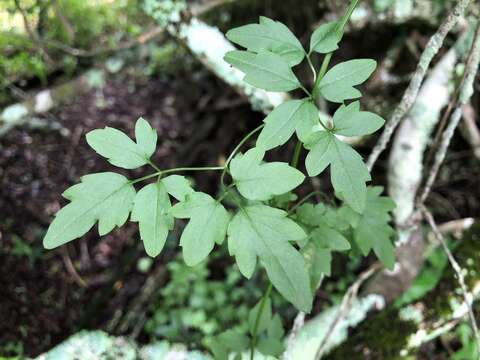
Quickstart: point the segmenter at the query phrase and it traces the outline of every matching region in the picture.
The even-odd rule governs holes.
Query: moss
[[[333,360],[347,359],[352,360],[359,359],[400,359],[400,351],[404,348],[407,343],[409,335],[413,333],[417,330],[417,326],[414,321],[400,319],[398,310],[390,308],[368,318],[359,325],[349,336],[347,341],[333,351],[327,358]]]
[[[452,311],[451,304],[452,300],[463,301],[462,295],[458,290],[459,286],[453,270],[451,266],[447,266],[437,286],[424,297],[423,302],[425,306],[426,312],[425,316],[427,320],[433,320],[451,315]],[[470,228],[464,235],[462,239],[453,250],[454,256],[462,269],[466,269],[465,276],[465,282],[468,289],[471,290],[480,277],[480,222]]]

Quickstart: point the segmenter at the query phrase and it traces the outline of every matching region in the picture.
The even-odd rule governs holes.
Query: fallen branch
[[[459,0],[455,7],[444,21],[436,33],[431,37],[422,54],[416,70],[411,80],[407,89],[404,94],[400,103],[395,110],[386,125],[377,143],[373,149],[367,161],[367,166],[370,172],[379,156],[387,146],[394,131],[414,103],[418,95],[421,86],[431,62],[442,46],[447,35],[463,14],[470,1],[468,0]]]

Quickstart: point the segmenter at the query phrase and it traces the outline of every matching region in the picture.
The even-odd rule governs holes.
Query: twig
[[[79,286],[84,288],[88,286],[88,285],[78,273],[74,265],[73,264],[69,254],[68,251],[67,247],[63,247],[62,246],[61,251],[62,258],[68,273],[72,276],[73,279]]]
[[[473,93],[473,85],[480,61],[480,23],[478,23],[474,39],[470,53],[465,68],[465,73],[464,80],[460,86],[459,93],[459,97],[449,124],[442,136],[442,140],[435,156],[434,163],[429,173],[424,189],[419,198],[420,205],[424,203],[430,192],[433,184],[438,174],[439,169],[443,162],[454,132],[460,121],[462,116],[462,107],[468,103]]]
[[[432,60],[442,46],[447,35],[451,30],[465,10],[471,0],[459,0],[457,4],[441,25],[436,33],[431,37],[422,54],[416,70],[411,80],[407,89],[404,94],[400,103],[395,110],[386,126],[377,143],[373,149],[367,161],[367,166],[370,172],[376,161],[388,144],[391,137],[395,129],[410,109],[417,97],[420,87]]]
[[[468,309],[468,314],[473,332],[475,337],[477,350],[480,354],[480,336],[475,317],[472,307],[472,301],[465,284],[464,277],[462,270],[446,243],[443,236],[437,227],[437,226],[431,213],[427,210],[423,204],[419,206],[431,228],[437,240],[442,246],[455,273],[458,281],[461,288],[465,303]]]
[[[47,62],[51,64],[53,63],[52,59],[50,57],[44,47],[42,41],[38,35],[31,29],[26,12],[25,11],[21,6],[19,0],[14,0],[14,3],[16,8],[20,13],[22,17],[25,29],[29,36],[32,42],[36,45],[37,49],[42,56],[45,60]]]
[[[315,356],[315,360],[321,359],[325,351],[326,346],[337,325],[343,318],[347,316],[351,308],[353,302],[357,297],[359,289],[364,282],[378,270],[382,267],[380,263],[376,263],[368,269],[359,275],[357,280],[350,286],[345,294],[342,299],[340,307],[336,315],[334,320],[327,331],[325,336],[319,346],[316,352]]]
[[[463,106],[463,126],[460,127],[466,139],[469,143],[472,148],[474,156],[478,159],[480,159],[480,131],[477,125],[475,119],[475,115],[476,117],[475,111],[470,103]]]

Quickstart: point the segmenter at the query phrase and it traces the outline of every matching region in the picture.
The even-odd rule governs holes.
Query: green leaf
[[[150,157],[155,150],[156,141],[157,137],[156,133],[144,119],[140,118],[137,122],[135,127],[135,131],[137,139],[137,144],[121,131],[113,128],[107,127],[103,129],[97,129],[89,132],[86,136],[87,143],[100,155],[108,159],[111,164],[122,168],[131,169],[137,168],[148,163]]]
[[[256,54],[246,51],[238,51],[237,50],[226,53],[224,60],[233,66],[245,73],[244,81],[255,87],[270,91],[280,92],[293,90],[300,87],[300,83],[287,62],[280,56],[271,52],[263,51]]]
[[[272,318],[272,310],[271,301],[268,297],[265,301],[261,315],[258,324],[256,331],[257,335],[267,330]],[[253,335],[256,321],[261,304],[263,299],[261,299],[250,311],[248,317],[248,328],[251,335]]]
[[[247,336],[235,330],[228,330],[218,335],[218,340],[227,348],[233,351],[238,352],[243,351],[249,347],[249,340]]]
[[[376,61],[371,59],[357,59],[340,63],[329,70],[321,80],[319,86],[320,93],[329,101],[341,103],[345,100],[358,98],[361,97],[361,92],[353,87],[367,80],[376,68]]]
[[[308,131],[305,128],[312,124],[318,123],[318,111],[314,104],[306,98],[302,100],[290,100],[283,103],[277,107],[264,119],[265,125],[258,138],[256,145],[266,150],[285,144],[297,129],[297,136],[302,140],[303,135]]]
[[[290,243],[290,241],[299,241],[305,238],[306,234],[300,226],[287,217],[287,212],[263,205],[253,205],[239,210],[232,220],[228,228],[228,246],[230,254],[234,256],[242,274],[248,278],[252,276],[258,257],[265,268],[268,276],[274,287],[289,301],[302,311],[309,312],[311,308],[312,294],[309,285],[309,280],[303,257]]]
[[[281,318],[278,314],[275,314],[270,322],[269,322],[267,330],[268,337],[275,339],[282,339],[284,335],[284,331]]]
[[[186,196],[193,193],[194,191],[191,186],[191,184],[189,180],[183,176],[175,175],[171,175],[166,177],[161,180],[165,187],[167,192],[176,199],[180,201],[184,201]]]
[[[312,240],[320,247],[329,249],[337,251],[342,251],[349,250],[351,247],[348,241],[340,232],[335,229],[330,227],[324,223],[314,229],[311,234]]]
[[[315,30],[311,37],[310,42],[310,53],[315,52],[324,54],[332,52],[338,49],[338,43],[340,42],[342,35],[340,31],[337,31],[337,21],[333,21],[323,24]]]
[[[309,203],[305,203],[300,206],[296,209],[296,216],[299,221],[306,225],[313,226],[317,226],[321,218],[323,217],[326,210],[325,206],[321,203],[314,205]]]
[[[385,122],[381,117],[373,113],[364,111],[360,111],[360,103],[357,101],[346,106],[342,105],[335,113],[333,118],[334,126],[333,132],[336,134],[346,136],[359,136],[371,134],[381,128]]]
[[[280,56],[291,66],[299,64],[303,59],[305,55],[304,49],[299,41],[289,29],[283,23],[264,17],[260,17],[260,24],[250,24],[235,28],[227,32],[226,37],[231,41],[253,52],[269,51]]]
[[[317,288],[320,281],[323,275],[327,276],[331,276],[331,263],[332,259],[331,250],[320,246],[313,241],[310,241],[302,250],[302,255],[304,256],[308,271],[310,275],[310,285],[314,293]]]
[[[163,248],[170,230],[173,230],[174,224],[174,220],[172,216],[169,212],[171,205],[170,200],[163,182],[157,182],[145,186],[136,194],[134,201],[134,206],[132,211],[131,220],[139,223],[140,235],[144,245],[147,254],[152,257],[156,257],[160,253]]]
[[[99,224],[99,234],[104,235],[111,231],[116,226],[120,227],[125,223],[132,207],[135,194],[135,190],[127,178],[121,175],[110,172],[105,172],[83,176],[80,183],[68,188],[62,195],[71,202],[58,211],[45,236],[43,242],[45,248],[51,249],[66,243],[85,234],[98,220]]]
[[[141,117],[137,121],[135,125],[135,135],[138,146],[142,151],[145,156],[149,159],[154,152],[155,152],[157,140],[157,133],[155,129],[153,129],[147,121]]]
[[[204,260],[213,249],[215,243],[221,244],[225,237],[227,228],[230,218],[228,213],[223,206],[209,195],[201,192],[195,192],[186,196],[185,201],[180,202],[173,207],[171,211],[176,218],[189,218],[190,220],[184,230],[180,239],[180,246],[182,246],[184,260],[187,265],[194,266]]]
[[[265,337],[259,340],[257,346],[258,350],[264,355],[268,356],[268,355],[277,357],[281,355],[282,354],[284,350],[284,346],[281,340]]]
[[[361,213],[365,207],[366,195],[366,182],[371,180],[370,175],[360,155],[348,145],[339,140],[331,132],[321,131],[318,136],[316,142],[312,147],[306,158],[306,168],[310,176],[316,176],[322,172],[329,164],[331,167],[331,178],[332,184],[338,196],[343,199],[356,211]]]
[[[354,239],[357,244],[365,256],[373,249],[378,258],[390,269],[393,269],[395,261],[395,250],[391,240],[395,232],[389,225],[391,219],[390,212],[394,209],[395,205],[393,201],[389,198],[380,196],[383,189],[380,187],[369,187],[367,193],[367,200],[365,209],[362,215],[354,213],[347,217],[352,221]],[[347,208],[344,214],[349,211],[352,212],[352,210]]]
[[[230,170],[238,190],[245,198],[252,200],[267,200],[271,198],[275,195],[280,195],[286,193],[295,188],[303,182],[304,176],[301,172],[285,163],[279,162],[262,163],[265,151],[259,148],[252,148],[244,154],[239,154],[231,161]]]

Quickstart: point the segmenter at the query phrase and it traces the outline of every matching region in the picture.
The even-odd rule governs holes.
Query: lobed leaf
[[[383,126],[385,122],[381,117],[373,113],[364,111],[360,111],[360,103],[357,101],[347,105],[342,105],[335,113],[333,118],[334,126],[333,132],[336,134],[346,136],[361,136],[371,134],[373,133]]]
[[[167,192],[176,199],[180,201],[184,201],[186,197],[194,192],[194,191],[189,180],[183,176],[177,175],[171,175],[166,177],[161,180],[166,189]]]
[[[186,196],[184,201],[179,202],[170,210],[175,218],[189,218],[190,220],[183,232],[180,239],[180,246],[182,246],[184,260],[187,265],[194,266],[204,260],[213,249],[215,243],[221,244],[225,237],[230,217],[228,213],[223,206],[209,195],[201,192],[195,192]]]
[[[310,42],[310,53],[315,52],[324,54],[332,52],[338,49],[338,44],[342,37],[342,33],[339,31],[337,31],[337,21],[333,21],[323,24],[315,30],[311,37]]]
[[[360,155],[348,145],[339,140],[332,133],[325,131],[321,131],[306,158],[306,168],[310,176],[316,176],[326,169],[327,166],[331,165],[331,178],[332,184],[338,196],[347,202],[351,208],[360,213],[362,212],[365,206],[366,196],[366,182],[371,180],[370,175]]]
[[[265,125],[258,138],[256,145],[266,150],[285,144],[291,137],[296,130],[297,135],[301,140],[306,137],[307,131],[310,131],[313,124],[318,124],[318,110],[314,104],[307,98],[302,100],[290,100],[283,103],[277,107],[264,119]],[[305,129],[310,126],[308,130]]]
[[[356,59],[340,63],[331,68],[322,79],[319,84],[319,91],[328,101],[341,103],[345,100],[358,98],[361,97],[361,92],[353,87],[360,84],[361,84],[368,79],[375,69],[376,67],[376,61],[371,59]]]
[[[303,240],[306,236],[304,230],[292,220],[287,217],[287,212],[264,205],[253,205],[239,210],[230,223],[228,230],[228,246],[230,254],[234,256],[241,272],[245,277],[250,278],[255,268],[257,256],[265,268],[268,276],[274,287],[289,301],[295,305],[298,309],[307,312],[311,311],[312,295],[309,283],[309,278],[303,256],[288,242]]]
[[[299,81],[291,69],[288,63],[279,55],[266,51],[262,51],[257,54],[251,52],[234,50],[226,53],[224,60],[228,63],[245,73],[244,81],[255,87],[270,91],[278,92],[289,91],[299,88],[301,86]]]
[[[106,172],[83,176],[80,183],[68,188],[62,195],[71,202],[58,211],[48,229],[43,241],[44,248],[51,249],[57,247],[83,235],[90,230],[97,221],[99,234],[104,235],[110,232],[116,226],[120,227],[125,223],[132,208],[135,195],[135,190],[129,180],[123,176],[112,172]]]
[[[87,144],[100,155],[106,158],[113,165],[128,169],[133,169],[147,164],[151,156],[155,150],[157,134],[143,118],[139,118],[136,123],[135,130],[137,143],[121,131],[113,128],[107,127],[90,131],[86,136]]]
[[[354,240],[365,256],[373,249],[378,258],[390,269],[393,269],[395,261],[395,250],[391,240],[395,232],[389,225],[391,219],[390,212],[394,209],[395,205],[393,201],[389,198],[380,196],[383,187],[369,187],[367,191],[367,200],[365,209],[362,215],[356,213],[347,207],[341,209],[343,215],[352,224]]]
[[[164,184],[160,180],[158,182],[144,186],[135,196],[133,209],[132,211],[131,220],[139,223],[140,235],[144,245],[147,254],[152,257],[156,257],[160,253],[163,248],[170,230],[173,230],[174,224],[173,216],[169,213],[171,206],[170,200]]]
[[[305,55],[304,49],[299,41],[291,31],[283,23],[264,17],[260,17],[260,24],[250,24],[235,28],[227,32],[226,37],[231,41],[245,48],[250,51],[255,52],[269,51],[278,55],[283,59],[291,66],[299,64],[303,59]]]
[[[261,163],[265,153],[265,151],[259,148],[252,148],[244,154],[239,154],[231,161],[230,170],[238,190],[245,198],[252,200],[266,200],[270,199],[275,195],[280,195],[286,193],[295,188],[302,183],[305,177],[301,172],[285,163],[279,162]]]

